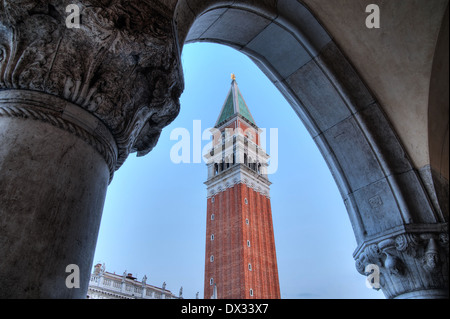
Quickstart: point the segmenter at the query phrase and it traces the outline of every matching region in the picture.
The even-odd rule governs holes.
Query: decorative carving
[[[380,249],[377,244],[372,244],[367,247],[365,252],[369,260],[376,261],[382,256],[382,253]]]
[[[421,286],[425,289],[433,289],[445,285],[444,277],[448,272],[448,235],[444,226],[444,232],[437,231],[433,232],[428,231],[422,233],[416,232],[406,232],[389,237],[385,235],[378,241],[365,245],[360,249],[355,257],[355,265],[358,272],[367,276],[365,272],[367,265],[372,264],[376,264],[380,269],[380,285],[387,298],[391,298],[401,294],[403,289],[406,293],[411,288],[417,289]],[[411,280],[417,281],[414,287],[406,287],[410,284],[403,279],[406,275]],[[401,280],[404,284],[391,287],[397,280]],[[418,271],[424,271],[431,274],[431,276],[417,274]],[[386,282],[388,282],[390,286],[386,286]]]
[[[430,238],[423,258],[422,257],[422,261],[423,263],[425,268],[432,272],[436,271],[440,263],[439,250],[435,241],[434,238]]]
[[[441,246],[447,247],[448,250],[448,232],[443,232],[439,234],[439,242]]]
[[[80,8],[82,16],[80,28],[68,29],[65,24],[65,2],[53,0],[4,0],[0,5],[0,89],[23,89],[40,91],[61,97],[91,112],[106,125],[115,138],[119,150],[115,169],[119,168],[130,152],[136,152],[140,156],[147,154],[155,145],[162,129],[174,119],[179,111],[179,97],[184,87],[178,49],[172,27],[171,12],[159,0],[89,0],[76,3]]]
[[[369,203],[371,207],[372,208],[374,209],[379,207],[383,205],[383,202],[380,196],[376,195],[368,200]]]
[[[417,247],[419,244],[419,237],[414,234],[406,234],[408,233],[397,236],[395,239],[395,246],[398,251],[405,252],[414,257],[416,256]]]
[[[358,272],[362,275],[366,275],[365,270],[366,264],[370,264],[366,262],[364,254],[362,254],[359,256],[360,257],[355,259],[355,267]]]
[[[219,179],[208,183],[207,194],[207,198],[211,197],[220,192],[229,188],[233,187],[238,184],[242,183],[246,185],[262,195],[267,196],[265,197],[270,198],[269,194],[270,194],[269,186],[261,180],[254,181],[250,180],[253,177],[245,177],[244,173],[239,170],[231,171],[229,172],[229,176],[225,179]]]
[[[397,257],[388,253],[389,252],[385,252],[386,256],[386,258],[384,262],[384,267],[389,270],[391,275],[399,275],[399,276],[404,274],[404,267],[400,259]]]

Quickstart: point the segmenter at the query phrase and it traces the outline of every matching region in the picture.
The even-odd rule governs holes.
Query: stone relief
[[[116,166],[117,170],[131,152],[137,152],[138,156],[147,154],[155,145],[162,129],[174,119],[179,111],[179,97],[183,89],[183,79],[178,49],[172,27],[171,13],[160,1],[118,0],[106,0],[74,1],[81,11],[81,24],[79,29],[68,29],[65,24],[65,2],[54,0],[30,1],[7,0],[0,3],[0,89],[22,89],[38,91],[58,96],[91,112],[105,124],[114,136],[119,150]]]
[[[443,277],[447,271],[448,267],[448,233],[446,228],[439,232],[404,233],[391,237],[386,237],[378,242],[368,245],[355,256],[355,265],[358,272],[365,276],[370,275],[364,271],[369,264],[374,264],[380,267],[380,285],[384,292],[387,298],[391,298],[403,292],[399,291],[391,291],[390,286],[384,283],[398,281],[403,283],[405,290],[408,290],[409,281],[404,279],[407,277],[416,279],[420,278],[422,284],[429,289],[434,287],[438,287],[443,281]]]

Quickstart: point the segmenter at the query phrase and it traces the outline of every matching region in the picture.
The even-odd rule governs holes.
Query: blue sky
[[[165,281],[168,289],[177,294],[182,285],[184,298],[195,298],[196,291],[203,298],[204,267],[206,230],[206,187],[203,183],[207,175],[205,162],[193,163],[193,120],[201,120],[201,132],[215,124],[231,84],[230,74],[235,72],[237,83],[258,127],[267,129],[278,128],[278,171],[268,176],[271,182],[271,199],[281,294],[282,298],[384,298],[383,292],[366,288],[365,278],[356,271],[352,254],[357,245],[344,204],[331,174],[316,145],[296,114],[278,91],[259,69],[246,56],[231,48],[215,44],[198,43],[186,45],[183,50],[182,57],[185,80],[185,90],[181,97],[181,110],[179,116],[162,132],[158,144],[149,155],[138,158],[133,153],[116,173],[107,193],[94,261],[104,263],[107,271],[121,274],[126,270],[141,279],[146,274],[148,284],[159,286]],[[173,163],[170,158],[170,152],[178,140],[170,140],[170,133],[176,128],[186,128],[190,133],[190,163]],[[209,141],[197,139],[195,143],[203,148]],[[270,155],[270,143],[266,149]]]

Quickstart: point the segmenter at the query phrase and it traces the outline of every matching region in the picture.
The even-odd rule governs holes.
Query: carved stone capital
[[[387,298],[401,297],[419,291],[448,291],[448,232],[447,223],[430,230],[426,225],[397,231],[390,235],[386,234],[360,246],[354,255],[356,267],[359,273],[368,276],[365,270],[367,266],[373,264],[378,266],[380,270],[380,286]]]
[[[119,168],[130,152],[137,152],[138,156],[147,154],[155,145],[162,129],[174,119],[179,111],[179,97],[184,87],[178,49],[172,25],[171,13],[162,2],[155,0],[92,0],[71,2],[79,7],[81,15],[80,28],[67,28],[66,23],[66,2],[54,0],[7,0],[0,3],[0,89],[17,89],[38,91],[57,96],[79,106],[94,115],[110,130],[117,144],[118,152],[115,169]]]

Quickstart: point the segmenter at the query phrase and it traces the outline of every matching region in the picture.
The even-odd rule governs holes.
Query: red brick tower
[[[267,162],[269,157],[260,146],[260,132],[238,88],[233,74],[231,86],[213,131],[213,146],[207,157],[208,161],[207,198],[207,214],[204,298],[237,299],[245,299],[256,298],[261,299],[280,298],[280,293],[269,192],[270,183],[267,177]]]

